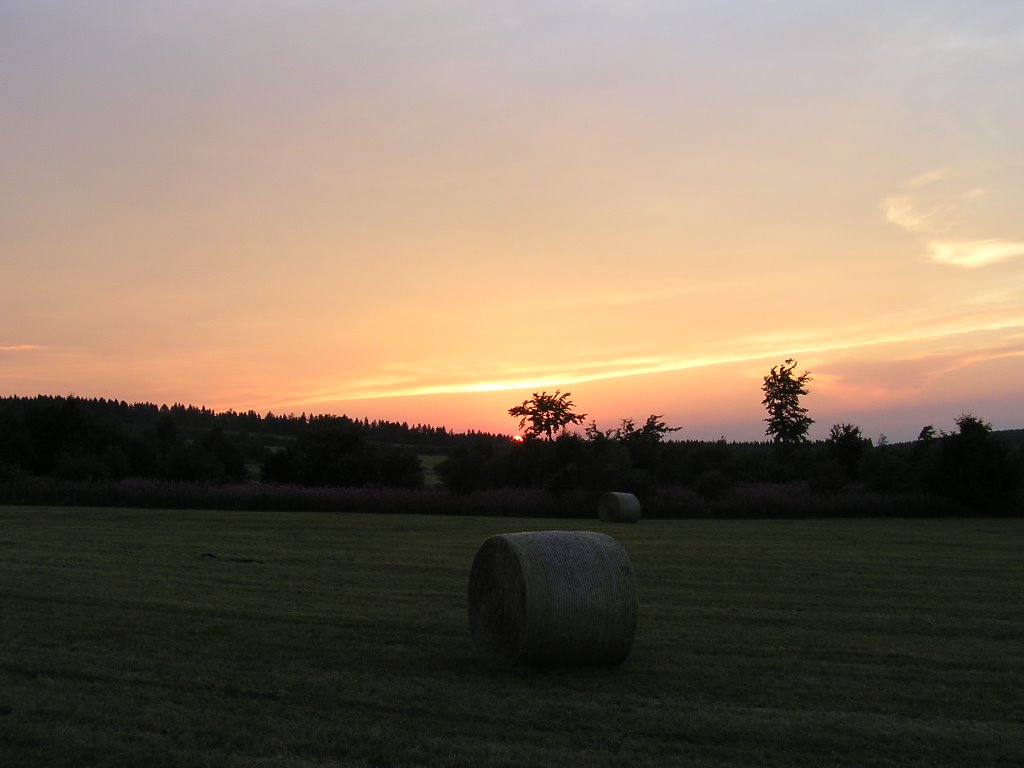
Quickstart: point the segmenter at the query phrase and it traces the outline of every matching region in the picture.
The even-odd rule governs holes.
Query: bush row
[[[599,492],[579,490],[558,493],[542,489],[495,489],[456,494],[445,490],[401,489],[378,487],[349,488],[259,484],[199,484],[136,478],[99,481],[75,481],[33,477],[24,477],[0,482],[0,504],[21,505],[84,506],[161,509],[198,509],[252,511],[292,511],[337,513],[417,514],[538,518],[588,519],[596,517]],[[812,490],[805,482],[736,484],[712,499],[684,486],[657,486],[641,496],[644,518],[714,518],[925,517],[969,515],[977,511],[940,495],[924,493],[881,493],[859,488],[824,496]],[[1023,500],[1017,496],[1011,504],[988,511],[992,514],[1019,515]]]

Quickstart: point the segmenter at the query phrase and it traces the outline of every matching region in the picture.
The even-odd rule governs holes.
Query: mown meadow
[[[0,766],[19,766],[1007,766],[1024,764],[1024,519],[645,520],[636,525],[514,518],[0,506]],[[470,564],[482,540],[495,533],[543,528],[602,530],[622,542],[635,568],[641,615],[632,654],[620,667],[495,671],[479,664],[468,634],[466,590]]]

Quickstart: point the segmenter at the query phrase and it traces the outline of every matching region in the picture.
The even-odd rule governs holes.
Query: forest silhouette
[[[915,442],[875,444],[851,424],[834,424],[827,440],[790,444],[669,439],[670,428],[654,414],[641,426],[626,418],[617,429],[601,431],[592,423],[581,433],[563,432],[552,440],[530,436],[518,442],[505,435],[480,432],[454,433],[443,427],[333,416],[282,415],[215,411],[202,407],[54,396],[0,398],[0,501],[51,502],[55,494],[32,492],[51,480],[65,487],[123,483],[143,479],[205,487],[232,486],[400,490],[459,495],[501,490],[541,492],[555,499],[590,499],[607,490],[632,492],[665,514],[676,514],[667,500],[683,493],[692,514],[695,505],[722,514],[724,500],[745,493],[744,514],[758,515],[757,503],[749,501],[752,488],[769,489],[774,496],[801,495],[819,500],[818,508],[858,509],[850,500],[883,497],[903,500],[886,508],[896,511],[912,497],[914,513],[1020,514],[1024,468],[1024,429],[997,433],[984,421],[967,413],[956,418],[957,430],[946,434],[926,425]]]

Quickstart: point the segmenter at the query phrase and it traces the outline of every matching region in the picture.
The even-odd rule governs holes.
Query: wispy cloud
[[[857,355],[833,360],[815,369],[815,380],[820,384],[826,382],[834,397],[847,398],[852,402],[911,397],[955,372],[997,361],[1024,357],[1024,345],[1021,338],[1012,333],[999,335],[988,340],[972,338],[971,344],[946,343],[930,349],[880,358],[861,357]]]
[[[612,311],[634,307],[649,308],[654,305],[667,304],[688,300],[695,296],[709,295],[731,291],[742,285],[741,281],[731,278],[727,280],[703,281],[695,282],[681,287],[673,286],[668,288],[648,287],[633,288],[620,284],[613,290],[588,286],[564,295],[545,297],[531,306],[532,311],[560,313],[607,309]],[[522,299],[490,305],[490,309],[510,314],[522,314],[524,305]]]
[[[1014,317],[974,315],[908,325],[896,332],[881,324],[872,328],[848,328],[829,332],[761,335],[735,339],[730,343],[719,345],[715,353],[622,358],[609,360],[568,360],[559,366],[509,367],[499,371],[463,369],[455,373],[438,371],[427,373],[413,365],[407,366],[405,376],[366,377],[310,391],[296,398],[295,402],[305,404],[432,395],[450,395],[563,387],[582,383],[682,371],[709,367],[849,350],[874,346],[940,340],[978,332],[1024,332],[1024,315]]]
[[[1009,349],[1007,350],[997,350],[985,351],[963,355],[957,358],[952,359],[945,368],[937,372],[943,374],[962,369],[975,365],[996,360],[1024,357],[1024,350],[1018,349]]]
[[[893,195],[884,199],[882,206],[888,221],[902,228],[912,232],[931,232],[937,217],[942,213],[939,209],[921,210],[917,201],[913,196],[905,195]]]
[[[956,173],[946,170],[933,170],[905,181],[897,192],[883,199],[881,206],[887,221],[907,231],[924,236],[926,253],[936,263],[971,269],[983,267],[1024,256],[1024,230],[1013,205],[1007,205],[1007,201],[1017,199],[1024,184],[1024,165],[1016,162]]]
[[[996,291],[977,295],[969,299],[970,304],[975,305],[982,305],[980,306],[1006,304],[1014,300],[1014,294],[1010,291]]]
[[[27,344],[0,344],[0,352],[22,352],[40,350],[45,348],[41,345]]]
[[[926,172],[910,179],[903,184],[903,188],[914,189],[926,186],[934,182],[943,180],[948,177],[949,173],[946,169],[937,169],[932,171]]]
[[[562,365],[509,367],[487,376],[481,371],[458,367],[454,370],[428,372],[417,366],[407,366],[408,370],[417,372],[401,376],[366,377],[331,387],[323,387],[299,397],[299,402],[308,403],[433,395],[474,393],[563,386],[568,384],[616,378],[674,369],[670,358],[637,357],[602,361],[568,361]]]
[[[1016,242],[994,239],[967,242],[949,242],[931,241],[928,245],[929,254],[934,261],[969,268],[977,268],[1001,262],[1024,255],[1024,242]]]

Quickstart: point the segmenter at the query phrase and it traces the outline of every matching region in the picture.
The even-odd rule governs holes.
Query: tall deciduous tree
[[[548,440],[552,440],[555,434],[570,424],[582,424],[587,414],[578,414],[573,412],[575,405],[570,398],[570,393],[562,393],[558,390],[551,396],[546,391],[539,393],[533,393],[532,397],[521,404],[509,409],[509,415],[520,418],[519,427],[536,436],[544,435]]]
[[[814,420],[807,415],[807,409],[800,405],[800,398],[808,393],[806,385],[811,379],[810,373],[806,371],[799,375],[795,375],[796,361],[787,358],[783,364],[772,368],[770,373],[763,380],[764,398],[762,402],[768,412],[766,433],[775,443],[792,444],[801,443],[807,441],[807,433]]]

